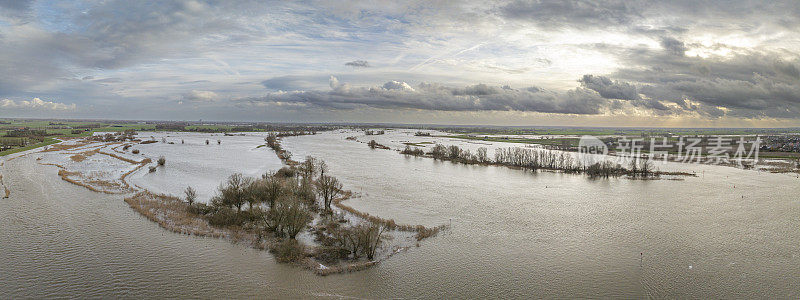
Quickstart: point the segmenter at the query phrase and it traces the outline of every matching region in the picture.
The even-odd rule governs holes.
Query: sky
[[[800,127],[800,1],[633,1],[530,1],[241,1],[187,0],[165,1],[54,1],[0,0],[0,117],[295,122],[368,122],[433,124],[680,127]]]

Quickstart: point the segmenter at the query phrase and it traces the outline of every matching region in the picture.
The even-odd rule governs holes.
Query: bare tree
[[[479,147],[477,150],[476,154],[476,158],[478,162],[483,163],[487,162],[488,160],[487,148],[483,147]]]
[[[264,191],[265,189],[265,185],[263,179],[253,180],[249,181],[248,185],[243,188],[243,195],[245,199],[249,206],[249,210],[252,211],[253,207],[260,203],[264,202],[266,195]]]
[[[317,192],[322,199],[324,204],[324,208],[327,212],[331,210],[331,204],[333,200],[341,194],[342,190],[342,184],[334,177],[325,175],[321,175],[316,184],[317,188]]]
[[[461,154],[462,150],[456,145],[450,145],[447,150],[448,156],[451,160],[455,160],[459,158]]]
[[[655,168],[653,163],[650,159],[649,156],[645,156],[639,164],[639,171],[644,175],[642,176],[647,176],[651,175],[652,172],[653,174],[654,168]]]
[[[437,159],[441,159],[445,157],[447,154],[447,149],[444,145],[438,144],[436,144],[432,149],[430,153],[433,157]]]
[[[184,192],[186,201],[187,201],[189,205],[192,205],[195,201],[197,197],[197,195],[195,189],[190,186],[186,188]]]
[[[219,187],[220,196],[217,203],[229,207],[237,206],[237,211],[241,211],[241,207],[247,202],[246,188],[251,184],[253,178],[248,178],[239,173],[235,173],[229,177],[227,182]]]
[[[386,227],[377,223],[366,222],[352,227],[340,227],[332,228],[329,233],[329,237],[325,242],[333,247],[344,250],[353,256],[354,259],[357,259],[363,255],[372,260],[385,239],[384,232]]]
[[[301,201],[292,197],[285,197],[277,201],[274,207],[267,211],[262,220],[266,230],[274,232],[277,235],[294,239],[298,233],[304,229],[313,218],[310,212],[307,211]]]
[[[383,234],[385,227],[380,224],[376,223],[363,224],[358,226],[358,232],[361,237],[360,239],[363,244],[362,248],[364,253],[368,259],[373,260],[376,252],[383,242],[384,237]]]
[[[298,167],[299,172],[304,179],[311,180],[315,175],[318,169],[318,160],[311,156],[307,156],[306,158]]]
[[[639,172],[638,163],[639,158],[632,155],[631,160],[629,163],[629,170],[635,175]]]
[[[274,207],[275,203],[282,194],[284,189],[282,180],[278,178],[275,174],[267,174],[263,177],[262,181],[263,187],[262,185],[263,191],[262,189],[263,202],[266,202],[270,208]]]

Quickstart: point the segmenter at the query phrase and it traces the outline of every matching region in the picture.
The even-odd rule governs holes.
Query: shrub
[[[282,168],[278,170],[275,174],[276,177],[283,178],[291,178],[295,176],[295,172],[296,173],[294,169],[289,167],[282,167]]]
[[[231,208],[224,207],[218,209],[211,214],[208,218],[209,224],[220,227],[229,226],[241,226],[245,224],[249,219],[244,215]]]
[[[277,141],[277,134],[273,133],[269,133],[265,140],[267,143],[268,147],[278,150],[276,148],[276,146],[278,147],[280,146]]]
[[[203,203],[195,203],[187,206],[187,212],[199,215],[208,215],[213,213],[216,212],[215,208],[212,206],[207,205]]]
[[[421,156],[424,155],[424,151],[417,147],[416,146],[413,150],[410,146],[411,145],[406,145],[405,149],[400,152],[402,154],[417,156]]]
[[[158,158],[157,162],[159,166],[164,166],[166,162],[166,160],[164,156],[162,156]]]
[[[149,172],[152,173],[156,171],[157,169],[157,167],[155,166],[150,166],[149,168]]]
[[[340,260],[345,259],[349,256],[349,250],[338,247],[328,246],[322,246],[317,248],[317,250],[314,256],[316,259],[325,263],[334,263]]]
[[[301,259],[305,256],[305,247],[297,241],[293,239],[284,239],[274,244],[270,248],[270,252],[274,254],[276,259],[280,262],[292,262],[297,261]]]

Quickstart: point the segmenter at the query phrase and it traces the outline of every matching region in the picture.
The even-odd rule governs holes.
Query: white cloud
[[[0,108],[9,109],[39,110],[49,110],[56,111],[75,110],[77,106],[73,103],[71,104],[67,104],[56,102],[45,101],[38,98],[34,98],[29,101],[26,100],[16,101],[8,99],[4,99],[0,101]]]
[[[186,102],[198,103],[207,102],[214,102],[219,98],[218,94],[212,91],[193,90],[183,95],[181,103]]]

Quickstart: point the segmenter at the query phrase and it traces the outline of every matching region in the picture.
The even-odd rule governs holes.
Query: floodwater
[[[132,174],[129,179],[130,183],[152,191],[169,194],[180,195],[187,186],[192,186],[197,192],[199,202],[207,202],[215,193],[220,183],[233,173],[241,173],[246,176],[257,177],[270,170],[276,170],[282,166],[281,162],[270,148],[257,146],[265,144],[264,138],[265,134],[248,134],[244,136],[226,136],[219,134],[153,132],[155,133],[141,133],[140,138],[148,139],[152,137],[157,143],[135,145],[132,149],[139,149],[142,156],[150,157],[155,162],[160,156],[164,156],[167,162],[166,167],[160,168],[155,172],[149,173],[147,169]],[[163,144],[162,139],[168,142]],[[209,144],[204,143],[208,140]]]
[[[274,263],[269,253],[231,244],[223,240],[187,236],[167,232],[127,207],[119,195],[98,194],[60,180],[54,167],[38,165],[33,154],[4,163],[4,179],[12,198],[0,200],[0,298],[64,296],[71,297],[260,297],[276,298],[345,297],[368,298],[590,297],[713,298],[796,298],[800,292],[800,229],[800,180],[793,175],[776,174],[705,165],[675,165],[702,175],[678,180],[589,179],[583,176],[546,172],[535,173],[501,167],[470,166],[404,156],[392,150],[370,149],[363,143],[343,139],[355,135],[363,142],[373,139],[399,149],[401,141],[421,141],[437,139],[417,137],[406,131],[394,131],[382,136],[367,137],[355,132],[333,133],[284,138],[282,145],[298,159],[310,154],[324,160],[345,186],[361,196],[347,201],[354,208],[402,223],[429,225],[452,224],[450,229],[363,272],[320,277],[300,268]],[[202,164],[221,166],[240,163],[249,175],[276,168],[271,150],[255,147],[264,141],[260,136],[234,147],[236,137],[226,137],[231,147],[253,155],[204,155]],[[178,159],[181,145],[151,144],[151,148],[140,147],[145,155],[167,155],[167,169],[175,162],[175,177],[192,168],[192,156]],[[132,175],[139,184],[176,194],[186,185],[198,185],[212,179],[174,178],[184,184],[158,185],[159,178],[145,170]],[[204,178],[225,179],[228,168],[208,168]],[[488,147],[520,145],[492,143]],[[442,140],[454,144],[466,142]]]

